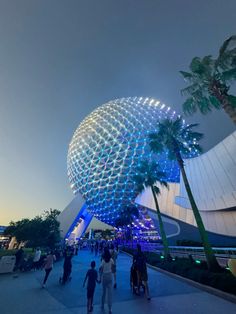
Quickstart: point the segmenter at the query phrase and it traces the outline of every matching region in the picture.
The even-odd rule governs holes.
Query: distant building
[[[0,248],[9,242],[10,238],[9,237],[4,235],[4,232],[6,228],[6,226],[0,226]]]

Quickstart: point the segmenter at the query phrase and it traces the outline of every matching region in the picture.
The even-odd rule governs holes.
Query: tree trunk
[[[234,124],[236,124],[236,108],[232,107],[232,105],[227,101],[229,100],[224,100],[222,106],[222,107],[228,116],[233,120]]]
[[[168,258],[169,254],[168,242],[167,239],[161,215],[158,202],[157,199],[156,194],[154,190],[153,186],[151,186],[152,193],[154,198],[156,209],[159,223],[161,236],[162,238],[164,250],[164,254],[165,258]]]
[[[220,103],[221,104],[223,109],[226,113],[231,119],[234,123],[235,125],[236,123],[236,108],[231,104],[230,103],[228,99],[228,89],[226,85],[225,84],[221,84],[219,81],[215,80],[214,80],[211,85],[209,91]]]
[[[192,209],[198,228],[201,238],[203,245],[206,258],[209,270],[214,271],[216,271],[220,269],[220,267],[217,261],[215,256],[208,238],[208,235],[205,229],[200,213],[196,204],[189,184],[184,167],[184,164],[182,158],[177,153],[177,160],[179,164],[184,183]]]

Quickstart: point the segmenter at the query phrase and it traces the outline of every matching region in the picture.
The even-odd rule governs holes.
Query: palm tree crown
[[[121,211],[119,216],[115,221],[115,226],[117,227],[121,227],[130,225],[133,221],[134,219],[139,217],[139,211],[137,207],[138,206],[132,205],[127,207]]]
[[[158,181],[162,186],[168,187],[168,185],[166,181],[165,180],[165,172],[161,171],[158,166],[158,164],[154,161],[153,160],[150,164],[147,160],[145,160],[141,162],[139,167],[137,167],[137,170],[135,175],[134,176],[134,181],[136,182],[137,192],[140,193],[144,191],[144,189],[153,186],[155,187],[155,191],[157,195],[160,194],[160,190],[156,185]]]
[[[158,123],[158,132],[149,134],[150,146],[153,152],[160,153],[167,150],[169,159],[176,160],[176,153],[180,159],[186,158],[195,156],[202,152],[202,149],[198,142],[200,140],[203,138],[203,134],[195,131],[191,130],[199,124],[195,124],[185,125],[181,117],[178,117],[176,120],[166,119]]]
[[[188,97],[186,101],[184,102],[183,107],[184,112],[188,114],[192,114],[199,110],[202,114],[206,114],[214,108],[219,109],[223,108],[233,121],[236,124],[236,97],[229,94],[230,84],[231,82],[236,80],[236,36],[232,36],[225,41],[219,51],[218,59],[214,59],[211,55],[206,56],[202,58],[197,57],[193,58],[190,64],[190,72],[180,71],[185,80],[191,84],[189,86],[181,90],[182,94]]]

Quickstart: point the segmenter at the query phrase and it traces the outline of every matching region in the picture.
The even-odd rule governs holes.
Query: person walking
[[[105,248],[104,251],[100,268],[100,276],[101,276],[100,280],[102,283],[103,290],[102,295],[102,302],[101,306],[102,310],[104,309],[104,305],[107,294],[107,301],[109,312],[109,314],[113,313],[112,312],[112,274],[114,267],[114,263],[113,259],[112,259],[108,248]]]
[[[50,251],[50,252],[47,256],[45,260],[44,268],[45,272],[45,275],[44,280],[42,286],[42,288],[45,288],[46,283],[49,275],[53,267],[54,262],[56,259],[55,254],[54,256],[53,251]]]
[[[116,273],[116,268],[117,262],[116,264],[118,254],[113,244],[111,244],[110,247],[110,251],[111,257],[114,263],[113,270],[114,282],[114,286],[112,287],[117,288]]]
[[[34,270],[39,269],[39,263],[41,256],[41,251],[39,247],[37,248],[36,249],[33,260],[33,268]]]
[[[87,271],[86,276],[83,283],[83,288],[85,285],[87,280],[88,280],[87,289],[87,309],[88,313],[93,311],[93,299],[96,286],[96,283],[100,283],[100,281],[98,281],[98,274],[95,268],[96,266],[96,265],[95,261],[92,261],[91,264],[91,268]]]
[[[16,259],[15,264],[14,271],[18,270],[19,268],[21,271],[21,267],[24,259],[24,252],[22,247],[20,247],[15,254]]]
[[[149,293],[148,278],[146,262],[146,258],[144,254],[141,249],[141,245],[139,244],[137,244],[137,253],[134,255],[133,260],[133,264],[136,268],[137,272],[138,285],[137,294],[140,295],[140,288],[142,284],[142,282],[145,288],[145,293],[147,300],[151,300]]]
[[[98,241],[96,241],[95,246],[95,256],[97,256],[98,255],[99,245]]]
[[[70,278],[71,273],[72,269],[72,262],[73,252],[73,248],[68,246],[69,247],[66,247],[64,254],[63,274],[61,282],[63,284],[65,284]]]

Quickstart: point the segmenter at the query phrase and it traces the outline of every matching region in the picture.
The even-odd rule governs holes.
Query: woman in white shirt
[[[106,296],[107,293],[107,301],[109,310],[109,314],[113,313],[112,312],[112,275],[114,267],[114,263],[113,259],[112,259],[108,248],[104,248],[104,253],[102,257],[102,262],[100,268],[100,272],[103,289],[102,298],[102,304],[101,306],[103,310]]]

